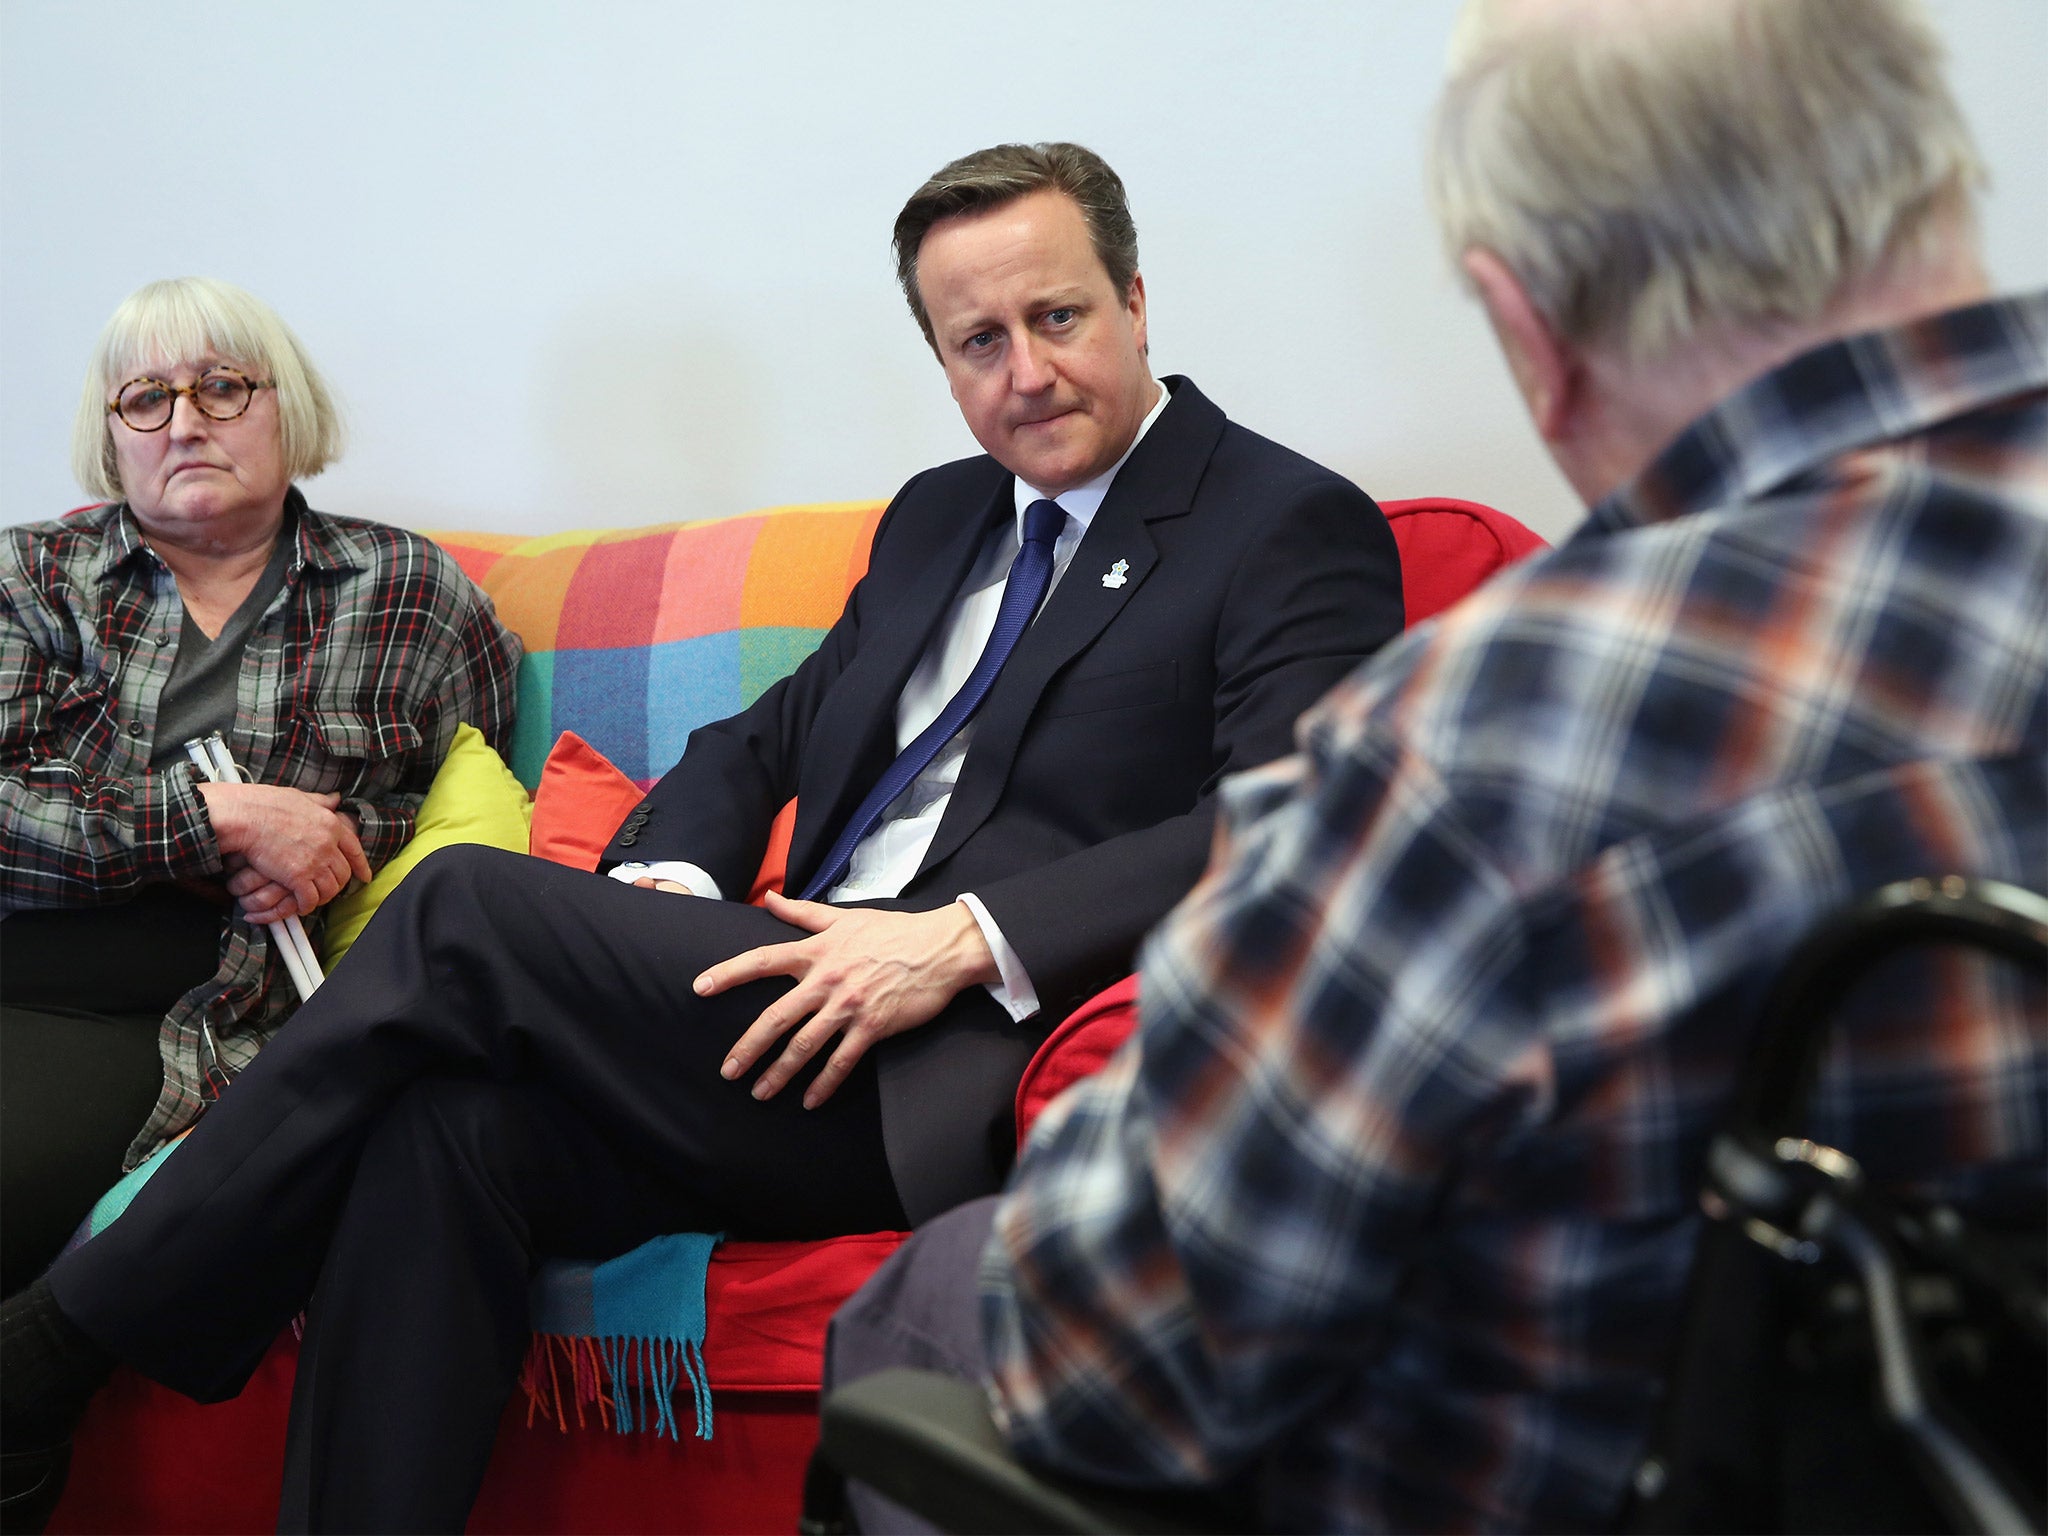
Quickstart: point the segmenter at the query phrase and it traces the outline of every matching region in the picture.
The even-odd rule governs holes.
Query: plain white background
[[[0,523],[48,517],[84,499],[67,472],[70,425],[89,343],[121,297],[152,278],[201,271],[244,284],[279,308],[338,387],[354,432],[347,458],[307,488],[316,505],[419,527],[532,531],[717,516],[768,504],[887,496],[916,469],[975,450],[891,281],[887,230],[905,195],[954,154],[1004,139],[1074,138],[1101,151],[1125,176],[1139,228],[1157,369],[1189,373],[1237,419],[1346,472],[1378,497],[1455,493],[1497,503],[1556,538],[1579,512],[1525,424],[1479,314],[1449,276],[1428,218],[1421,170],[1424,130],[1455,8],[1451,0],[1037,0],[1032,4],[677,3],[402,0],[214,6],[139,0],[0,0]],[[1934,0],[1958,89],[1994,169],[1985,227],[1994,276],[2007,288],[2048,282],[2048,4],[2041,0]]]

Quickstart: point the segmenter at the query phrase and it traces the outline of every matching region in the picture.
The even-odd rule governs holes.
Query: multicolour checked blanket
[[[432,535],[494,599],[500,619],[526,642],[509,766],[531,790],[559,733],[573,730],[635,781],[649,785],[679,758],[692,729],[741,711],[815,649],[866,566],[872,535],[886,504],[872,501],[772,509],[722,520],[619,530],[586,530],[528,538],[495,534],[443,533]]]

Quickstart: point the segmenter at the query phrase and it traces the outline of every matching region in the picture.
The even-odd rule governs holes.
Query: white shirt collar
[[[1130,445],[1116,463],[1092,479],[1053,498],[1072,521],[1065,533],[1076,538],[1088,528],[1106,496],[1114,479],[1169,403],[1172,391],[1158,383],[1158,398],[1141,423]],[[1013,477],[1017,538],[1022,541],[1024,515],[1029,506],[1041,498],[1039,493],[1020,478]]]

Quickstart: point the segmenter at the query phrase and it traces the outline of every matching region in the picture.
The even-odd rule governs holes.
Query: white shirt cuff
[[[1040,1011],[1040,1001],[1021,960],[979,898],[971,893],[964,893],[956,899],[969,910],[994,958],[1000,975],[999,982],[985,984],[990,996],[1011,1015],[1014,1021],[1022,1022]]]
[[[642,878],[671,881],[683,885],[697,896],[722,901],[722,893],[716,881],[700,867],[685,861],[658,861],[653,863],[629,862],[614,866],[608,873],[611,878],[630,884]]]

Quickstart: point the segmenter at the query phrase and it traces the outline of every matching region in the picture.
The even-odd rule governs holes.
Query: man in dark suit
[[[1155,383],[1146,356],[1146,300],[1120,181],[1088,150],[1004,145],[948,165],[907,204],[895,231],[903,288],[984,456],[913,478],[878,526],[868,573],[816,653],[742,715],[704,728],[614,838],[608,880],[482,850],[448,850],[422,863],[325,986],[112,1228],[7,1307],[4,1401],[9,1448],[60,1434],[109,1356],[202,1399],[235,1392],[279,1326],[314,1293],[294,1404],[283,1522],[345,1528],[458,1524],[472,1497],[525,1343],[525,1287],[538,1252],[605,1258],[666,1229],[802,1238],[902,1226],[997,1187],[1010,1154],[1009,1102],[1021,1067],[1049,1026],[1130,966],[1138,941],[1200,875],[1221,778],[1288,752],[1294,716],[1401,626],[1398,556],[1378,509],[1349,482],[1231,423],[1184,378]],[[746,888],[777,808],[798,798],[787,898],[760,910],[706,897]]]

